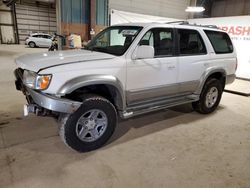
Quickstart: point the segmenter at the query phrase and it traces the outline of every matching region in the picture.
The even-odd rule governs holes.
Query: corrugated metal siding
[[[67,23],[89,23],[89,0],[62,0],[61,3],[61,14],[62,22]]]
[[[109,4],[111,9],[114,9],[124,11],[132,12],[136,13],[152,15],[165,17],[182,19],[186,19],[188,15],[185,11],[186,7],[190,4],[190,0],[140,0],[109,0]]]
[[[45,5],[33,4],[35,5],[29,4],[16,4],[16,9],[17,25],[19,33],[19,39],[21,44],[23,44],[26,37],[31,33],[41,32],[42,33],[53,33],[57,31],[56,24],[56,10],[50,6],[50,4]]]
[[[16,43],[15,38],[13,24],[11,9],[3,4],[1,4],[0,7],[0,44],[3,43],[7,43],[12,44]]]

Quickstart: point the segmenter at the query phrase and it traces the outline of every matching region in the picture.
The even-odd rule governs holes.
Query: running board
[[[187,97],[183,98],[183,96],[180,100],[180,98],[173,100],[160,101],[148,104],[140,105],[135,106],[127,108],[127,110],[120,113],[121,117],[121,118],[126,119],[139,115],[151,112],[168,108],[180,105],[194,102],[199,100],[198,95],[197,97],[191,96],[193,97]]]

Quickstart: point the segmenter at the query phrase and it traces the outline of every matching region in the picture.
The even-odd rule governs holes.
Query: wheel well
[[[220,81],[223,87],[224,90],[226,79],[225,74],[221,72],[217,72],[212,74],[208,77],[207,81],[208,80],[212,78],[214,78]]]
[[[34,43],[36,47],[36,43],[33,41],[29,41],[28,46],[30,43]]]
[[[97,84],[99,85],[95,85],[85,86],[77,89],[71,93],[66,95],[65,97],[72,100],[79,101],[81,102],[84,97],[85,94],[94,94],[99,95],[109,100],[116,108],[121,109],[122,109],[123,105],[122,100],[122,96],[121,94],[115,86],[103,84]]]

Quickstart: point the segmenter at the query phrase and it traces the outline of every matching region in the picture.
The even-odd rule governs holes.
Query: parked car
[[[37,54],[25,55],[16,59],[16,63],[19,68],[15,70],[17,89],[22,91],[26,97],[28,104],[24,106],[25,115],[31,112],[41,115],[55,115],[60,121],[60,134],[63,141],[70,147],[81,152],[97,149],[106,143],[113,133],[119,117],[124,119],[161,109],[188,103],[192,103],[194,110],[203,114],[213,113],[219,104],[225,85],[234,82],[237,65],[236,53],[230,38],[226,32],[216,28],[191,25],[184,23],[179,24],[135,23],[111,26],[101,32],[82,50],[59,51]]]
[[[35,33],[33,34],[32,34],[28,37],[26,38],[25,43],[27,45],[31,48],[38,47],[50,47],[52,43],[52,36],[48,34],[40,33]]]

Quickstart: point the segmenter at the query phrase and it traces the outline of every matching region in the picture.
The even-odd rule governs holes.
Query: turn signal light
[[[51,75],[42,75],[38,77],[37,82],[37,88],[39,88],[41,90],[47,89],[47,88],[49,85],[51,79]]]

